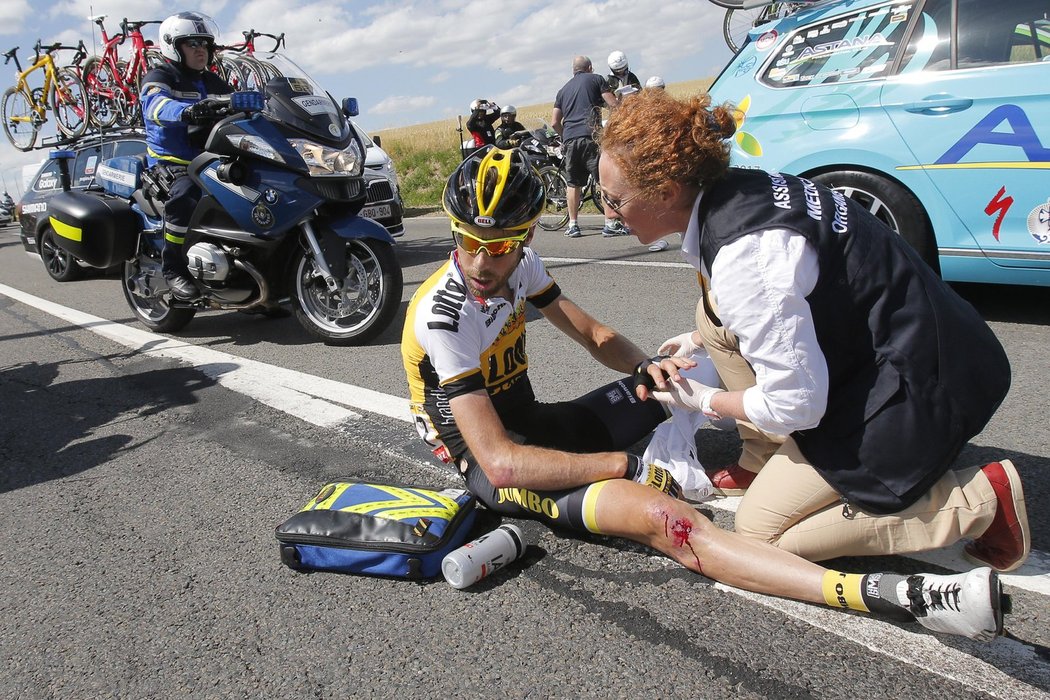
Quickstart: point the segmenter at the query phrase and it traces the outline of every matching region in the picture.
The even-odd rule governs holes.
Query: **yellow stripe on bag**
[[[49,217],[49,221],[56,234],[70,240],[77,242],[82,242],[82,229],[61,222],[53,217]]]
[[[369,488],[389,494],[392,498],[361,503],[337,509],[344,512],[363,514],[369,514],[386,519],[397,520],[422,517],[439,518],[451,520],[454,516],[458,506],[455,500],[439,494],[422,495],[416,491],[397,487],[369,484]],[[335,483],[326,485],[302,510],[331,509],[347,489],[354,485],[349,483]]]

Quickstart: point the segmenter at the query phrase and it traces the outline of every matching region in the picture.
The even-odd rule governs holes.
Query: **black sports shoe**
[[[183,301],[191,301],[200,297],[201,293],[195,282],[186,275],[174,275],[165,279],[173,297],[178,300]]]
[[[903,600],[905,596],[901,588],[907,586],[906,598],[909,602],[908,608],[922,626],[933,631],[964,636],[980,641],[991,641],[1003,632],[1003,613],[1009,609],[1008,597],[1004,596],[998,574],[987,567],[948,576],[928,574],[915,574],[898,584],[898,596]]]

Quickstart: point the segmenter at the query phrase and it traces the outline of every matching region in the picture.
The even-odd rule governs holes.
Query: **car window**
[[[981,0],[959,0],[958,68],[1038,61],[1049,55],[1050,39],[1050,23],[1046,20],[1050,4],[1047,0],[1016,0],[1004,3],[992,3]]]
[[[144,141],[136,140],[127,140],[114,143],[113,157],[144,155],[146,152],[146,145]]]
[[[957,56],[953,65],[952,60],[951,13],[953,0],[927,0],[902,61],[902,72],[949,70],[1050,60],[1050,4],[1045,0],[1016,0],[1006,3],[995,3],[984,0],[957,0],[958,23]]]
[[[59,165],[57,161],[49,160],[43,167],[39,173],[34,183],[33,189],[38,192],[59,189],[61,185]]]
[[[896,2],[869,8],[852,14],[832,18],[800,28],[782,46],[766,67],[761,80],[772,87],[792,87],[862,80],[887,75],[902,42],[914,2]]]
[[[99,163],[103,158],[103,152],[104,146],[96,144],[82,148],[77,153],[71,176],[71,186],[75,188],[85,188],[93,184],[95,172]]]

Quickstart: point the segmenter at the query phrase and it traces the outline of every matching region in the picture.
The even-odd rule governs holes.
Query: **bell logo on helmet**
[[[493,217],[485,216],[475,216],[474,219],[474,223],[479,226],[486,227],[493,227],[495,224],[495,220]]]

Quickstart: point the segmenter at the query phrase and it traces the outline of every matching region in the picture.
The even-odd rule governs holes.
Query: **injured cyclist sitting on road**
[[[456,466],[466,485],[485,506],[505,516],[534,519],[553,527],[631,539],[664,553],[692,571],[747,590],[868,613],[887,620],[914,621],[931,630],[990,641],[1002,632],[1004,596],[996,573],[985,567],[957,575],[854,574],[830,570],[760,541],[720,529],[681,497],[681,487],[668,471],[625,451],[668,417],[662,404],[647,399],[646,379],[666,389],[665,371],[672,380],[695,363],[685,358],[662,358],[653,364],[636,345],[574,304],[560,289],[529,244],[544,203],[543,183],[518,150],[503,150],[489,146],[467,157],[449,177],[442,200],[456,246],[449,259],[416,291],[409,306],[401,346],[417,430],[439,458]],[[606,367],[629,375],[569,402],[540,403],[529,381],[525,337],[527,302]]]

